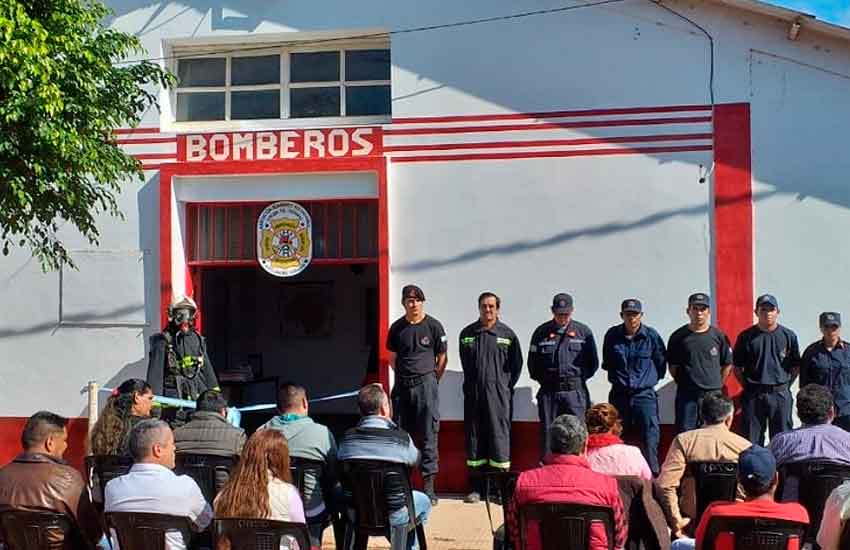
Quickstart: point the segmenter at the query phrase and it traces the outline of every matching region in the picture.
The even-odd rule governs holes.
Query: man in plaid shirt
[[[585,457],[587,444],[587,430],[583,421],[575,416],[566,414],[555,418],[548,431],[551,453],[544,458],[544,466],[523,472],[518,478],[513,498],[506,509],[506,526],[515,548],[520,548],[518,514],[519,508],[526,504],[556,502],[608,506],[614,510],[614,548],[620,550],[624,548],[627,537],[627,526],[616,478],[592,471]],[[601,524],[592,524],[590,531],[590,550],[608,550],[607,532]],[[537,522],[528,522],[526,550],[541,550],[541,540]]]

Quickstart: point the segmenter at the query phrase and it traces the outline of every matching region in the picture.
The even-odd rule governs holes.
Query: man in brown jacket
[[[691,522],[696,516],[695,486],[691,477],[685,477],[687,465],[693,462],[737,462],[740,453],[752,445],[749,441],[730,431],[734,409],[732,402],[724,396],[718,393],[705,395],[700,406],[703,422],[702,428],[681,433],[673,441],[656,482],[662,507],[665,513],[671,532],[671,538],[675,540],[684,536],[691,536],[697,526]],[[681,497],[677,492],[681,483]],[[739,488],[740,495],[743,499],[743,494]]]
[[[98,517],[90,501],[83,478],[78,471],[64,462],[62,457],[67,447],[67,419],[50,412],[40,411],[28,419],[21,437],[24,452],[18,455],[11,463],[0,469],[0,511],[12,509],[25,510],[51,510],[65,514],[74,520],[77,529],[65,543],[65,548],[79,547],[79,537],[92,546],[100,540],[102,532]]]

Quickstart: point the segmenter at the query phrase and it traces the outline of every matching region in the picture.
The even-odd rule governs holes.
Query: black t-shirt
[[[784,384],[792,382],[801,361],[797,337],[793,331],[781,325],[771,332],[762,331],[756,324],[738,334],[733,354],[734,364],[742,369],[746,381],[751,384],[772,385]]]
[[[686,325],[676,330],[669,338],[667,353],[667,360],[670,365],[679,367],[678,379],[677,384],[681,387],[705,390],[718,390],[722,387],[721,368],[732,364],[732,353],[731,344],[727,336],[713,325],[706,332],[694,332]]]
[[[392,324],[388,333],[386,346],[388,350],[396,354],[395,367],[398,377],[413,377],[434,372],[436,368],[435,357],[447,351],[447,338],[443,327],[439,321],[426,314],[422,321],[416,324],[412,324],[402,317]]]

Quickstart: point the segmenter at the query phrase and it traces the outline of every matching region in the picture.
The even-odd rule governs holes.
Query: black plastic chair
[[[533,503],[519,506],[520,550],[525,550],[528,546],[528,521],[537,521],[541,540],[540,549],[545,550],[589,550],[591,525],[595,523],[602,525],[606,532],[608,550],[614,550],[614,513],[612,508],[605,506],[588,505],[569,503]]]
[[[309,534],[305,524],[261,519],[231,518],[220,518],[214,520],[215,548],[218,548],[219,542],[226,539],[230,545],[230,550],[278,550],[281,545],[281,539],[285,536],[291,537],[297,542],[299,550],[310,550]]]
[[[331,525],[333,526],[335,545],[338,550],[343,550],[343,545],[345,534],[345,524],[341,517],[331,506],[332,496],[331,488],[327,487],[324,474],[325,470],[325,463],[319,460],[290,456],[290,470],[293,484],[298,490],[306,507],[305,482],[306,476],[309,474],[315,478],[321,488],[325,505],[325,512],[318,519],[324,529]]]
[[[738,484],[737,479],[738,464],[734,462],[692,462],[687,465],[688,475],[693,478],[696,498],[696,517],[692,519],[692,525],[696,528],[705,510],[714,501],[734,501],[736,497]]]
[[[390,542],[391,550],[402,550],[406,548],[407,538],[415,530],[420,550],[428,550],[423,524],[417,520],[413,502],[412,490],[410,485],[408,468],[401,464],[370,460],[346,460],[341,463],[343,486],[351,493],[354,516],[354,522],[347,525],[345,540],[345,549],[351,549],[352,538],[354,542],[353,550],[366,550],[369,536],[385,536]],[[398,526],[390,526],[388,503],[390,499],[401,499],[408,510],[409,520],[407,524]]]
[[[44,511],[5,510],[0,512],[0,542],[4,542],[10,550],[61,550],[65,548],[89,548],[80,533],[76,531],[74,521],[67,515],[60,513]]]
[[[490,495],[498,495],[499,503],[504,509],[512,498],[520,472],[511,471],[486,471],[483,475],[483,479],[484,483],[483,488],[484,493],[483,496],[492,534],[496,536],[496,529],[493,524],[492,515],[490,507],[491,502]]]
[[[90,494],[92,503],[98,511],[103,512],[104,494],[106,485],[110,480],[128,473],[133,464],[133,460],[131,457],[122,455],[89,455],[84,458],[86,480]]]
[[[208,503],[212,504],[219,491],[229,478],[232,469],[238,459],[236,456],[223,456],[206,454],[186,453],[177,453],[176,458],[175,474],[180,475],[188,475],[196,482]]]
[[[702,546],[703,550],[789,550],[794,547],[802,549],[803,539],[807,524],[785,520],[768,518],[728,517],[716,517],[709,520]],[[790,543],[796,539],[796,544],[789,547]]]
[[[808,511],[810,522],[805,538],[805,542],[813,542],[816,537],[821,521],[826,500],[834,489],[845,481],[850,480],[850,466],[823,461],[803,461],[784,465],[780,469],[780,481],[777,491],[777,495],[783,495],[785,482],[790,477],[798,478],[798,502]]]
[[[166,550],[165,534],[169,531],[179,531],[187,548],[189,547],[192,531],[190,521],[187,517],[153,513],[129,512],[107,512],[105,516],[107,528],[114,530],[121,550]]]

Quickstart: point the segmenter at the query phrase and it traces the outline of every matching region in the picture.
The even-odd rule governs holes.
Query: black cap
[[[409,298],[413,298],[420,301],[425,301],[425,297],[424,293],[421,288],[415,285],[405,285],[402,290],[402,301],[403,301]]]
[[[839,313],[835,312],[822,312],[819,317],[819,324],[821,327],[830,326],[841,327],[841,318]]]
[[[553,313],[558,314],[567,314],[573,312],[573,299],[571,295],[564,293],[560,293],[553,296],[552,309]]]
[[[778,301],[774,295],[768,294],[763,294],[757,298],[756,303],[756,309],[763,305],[771,305],[776,308],[779,309]]]
[[[688,305],[702,305],[707,307],[711,307],[710,296],[704,293],[695,293],[690,295],[688,299]]]
[[[632,298],[624,300],[621,304],[621,312],[627,312],[642,313],[642,304],[639,299]]]

